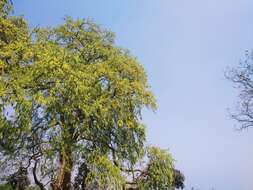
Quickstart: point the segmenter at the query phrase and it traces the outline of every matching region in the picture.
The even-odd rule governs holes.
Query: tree
[[[238,104],[236,113],[231,114],[232,118],[236,120],[241,124],[240,128],[243,129],[253,126],[253,73],[253,52],[246,51],[246,57],[245,61],[240,62],[239,66],[235,68],[230,69],[226,74],[227,79],[228,79],[234,83],[235,87],[235,88],[239,89],[240,93],[239,94],[239,102]]]
[[[144,171],[141,172],[137,179],[138,187],[138,189],[142,189],[144,190],[149,189],[151,190],[156,189],[163,190],[170,189],[172,188],[173,180],[173,160],[169,154],[164,150],[154,147],[150,147],[148,150],[148,162],[146,167]]]
[[[90,20],[73,20],[67,16],[64,24],[51,29],[37,28],[30,31],[26,22],[23,18],[10,16],[11,5],[9,1],[1,0],[1,9],[6,11],[0,17],[0,138],[0,151],[2,170],[12,175],[19,165],[32,177],[35,184],[42,190],[47,189],[50,185],[53,190],[70,190],[74,185],[74,189],[127,189],[129,184],[134,185],[139,189],[169,189],[174,188],[173,183],[173,161],[169,153],[158,148],[145,148],[145,127],[141,122],[141,112],[144,107],[156,109],[155,99],[148,85],[144,69],[132,55],[127,51],[114,45],[114,34],[101,28]],[[141,160],[145,160],[145,152],[149,161],[146,165],[136,169],[137,165]]]

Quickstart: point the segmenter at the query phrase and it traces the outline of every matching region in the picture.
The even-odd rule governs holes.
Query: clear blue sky
[[[224,79],[224,71],[227,66],[235,66],[244,56],[244,51],[253,48],[253,0],[247,0],[120,0],[45,0],[41,1],[29,0],[18,1],[14,0],[15,8],[15,14],[23,14],[29,21],[32,26],[50,26],[62,23],[63,17],[67,15],[77,18],[91,18],[100,25],[115,32],[117,44],[130,50],[140,61],[144,66],[148,74],[150,84],[157,98],[159,108],[156,113],[145,111],[144,120],[148,127],[148,142],[165,148],[169,148],[176,160],[176,165],[185,173],[187,190],[192,186],[202,190],[209,190],[213,187],[217,190],[253,190],[253,129],[241,132],[236,131],[234,127],[235,123],[228,116],[227,108],[232,107],[236,102],[237,91],[232,88],[232,84]]]

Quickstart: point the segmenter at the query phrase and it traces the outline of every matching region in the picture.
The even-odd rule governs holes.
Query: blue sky
[[[193,186],[200,190],[252,190],[253,186],[253,128],[239,133],[235,128],[235,121],[230,119],[227,109],[233,107],[237,100],[237,91],[232,88],[232,84],[224,79],[224,72],[227,67],[236,66],[244,57],[244,52],[253,48],[253,0],[247,0],[120,0],[48,0],[38,1],[26,0],[20,1],[14,0],[15,14],[25,16],[32,26],[51,26],[62,23],[64,16],[68,15],[77,18],[91,18],[100,25],[115,32],[117,45],[129,49],[136,56],[146,69],[151,87],[157,98],[159,107],[155,114],[145,110],[144,117],[144,122],[147,126],[149,144],[159,145],[164,148],[168,148],[176,160],[176,166],[183,171],[186,177],[186,190]]]

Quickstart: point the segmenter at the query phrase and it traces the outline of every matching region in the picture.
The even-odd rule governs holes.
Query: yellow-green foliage
[[[113,163],[105,156],[94,155],[92,159],[91,158],[90,168],[91,170],[88,175],[86,179],[86,181],[87,187],[99,189],[116,189],[121,190],[125,182],[123,177],[121,174],[121,170],[113,165]]]
[[[155,99],[148,85],[146,74],[141,64],[129,52],[114,45],[114,34],[101,28],[89,20],[73,20],[67,17],[64,24],[53,28],[37,28],[30,32],[24,18],[7,16],[12,7],[5,1],[1,0],[0,8],[2,12],[0,19],[0,132],[2,153],[7,157],[8,162],[17,162],[27,165],[27,158],[35,158],[41,160],[38,167],[42,173],[53,169],[53,180],[57,179],[58,171],[57,165],[60,160],[64,160],[64,171],[71,172],[74,166],[86,161],[90,172],[86,180],[88,184],[91,182],[96,183],[103,188],[112,189],[120,189],[124,184],[122,167],[133,168],[138,160],[144,156],[145,128],[141,122],[141,112],[144,107],[156,109]],[[147,181],[142,181],[145,188],[150,185],[152,187],[159,183],[164,184],[163,189],[171,184],[171,175],[172,161],[169,155],[162,150],[151,148],[149,152],[149,165],[150,175]],[[91,156],[97,152],[97,156]]]
[[[139,185],[140,189],[147,190],[159,189],[160,190],[167,190],[172,188],[173,176],[173,172],[172,172],[174,167],[173,163],[174,161],[170,154],[165,150],[155,147],[150,147],[148,150],[148,158],[147,173],[144,178],[140,179]]]

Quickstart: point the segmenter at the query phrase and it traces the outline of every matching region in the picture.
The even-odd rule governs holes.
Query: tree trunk
[[[61,153],[60,158],[60,165],[58,175],[56,179],[52,184],[52,189],[55,190],[70,190],[71,188],[71,175],[73,163],[71,158],[71,154],[67,154],[67,156],[63,156]]]
[[[60,154],[59,159],[59,166],[60,164],[58,175],[56,179],[52,184],[52,189],[55,190],[70,190],[71,188],[71,176],[73,164],[72,157],[72,153],[71,149],[73,133],[72,129],[74,129],[71,126],[65,125],[65,121],[64,114],[61,114],[60,117],[61,123],[63,124],[62,128],[63,132],[62,141],[66,143],[62,146],[60,151],[59,154]],[[64,128],[64,126],[68,126],[67,128]]]

